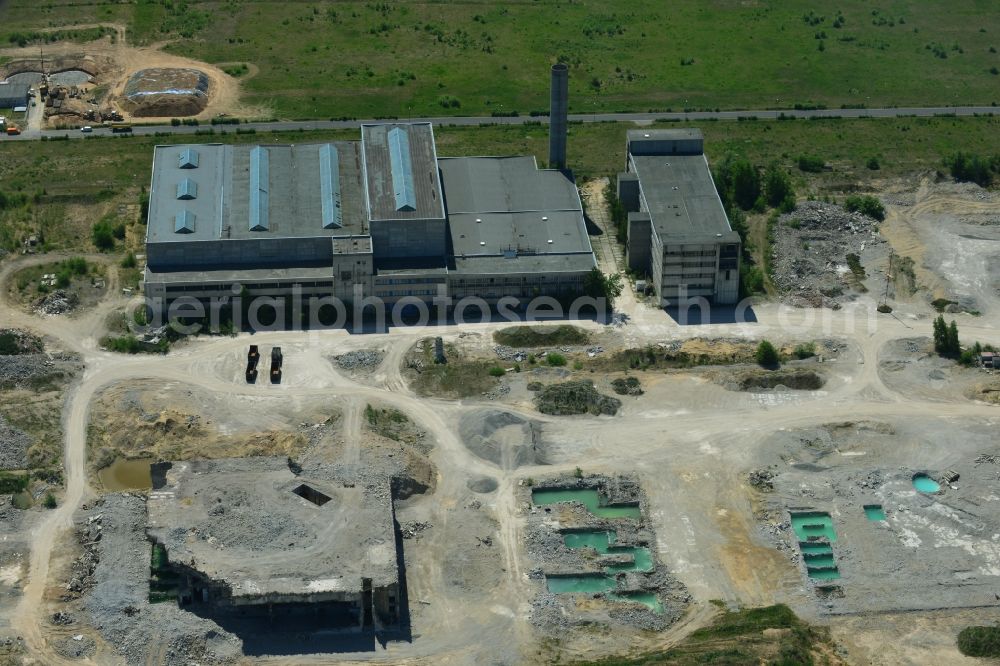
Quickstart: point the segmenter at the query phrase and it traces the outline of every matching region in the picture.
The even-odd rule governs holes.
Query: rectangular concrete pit
[[[180,575],[179,603],[202,615],[277,619],[290,624],[313,623],[324,628],[361,631],[399,626],[399,578],[395,530],[389,478],[379,487],[353,487],[327,480],[300,478],[283,458],[248,458],[154,464],[153,487],[148,503],[148,537],[165,548],[170,567]]]

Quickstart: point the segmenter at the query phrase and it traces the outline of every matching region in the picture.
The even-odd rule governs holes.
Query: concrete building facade
[[[334,296],[346,302],[375,295],[390,304],[408,297],[430,302],[435,296],[478,297],[493,305],[502,297],[566,296],[580,293],[585,275],[596,266],[576,185],[565,172],[538,169],[533,157],[438,158],[430,123],[392,123],[361,126],[361,142],[255,146],[224,145],[158,146],[154,153],[146,243],[145,291],[154,306],[164,309],[183,296],[205,301],[233,295],[254,296]]]
[[[626,171],[617,176],[617,194],[628,215],[627,259],[630,269],[640,274],[648,275],[661,306],[672,306],[685,299],[702,297],[715,304],[734,304],[739,298],[739,267],[741,242],[738,234],[732,229],[717,192],[703,150],[703,138],[700,130],[690,129],[665,130],[635,130],[627,132]]]

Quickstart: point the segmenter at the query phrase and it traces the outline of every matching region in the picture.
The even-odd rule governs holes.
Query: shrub
[[[755,355],[757,363],[763,367],[772,367],[780,364],[780,356],[772,343],[765,339],[760,342],[757,348]]]
[[[971,626],[965,628],[959,633],[957,643],[959,649],[964,655],[972,657],[984,657],[991,658],[1000,657],[1000,627],[992,626]]]
[[[136,268],[137,262],[135,255],[130,250],[123,259],[120,265],[124,268]]]
[[[578,479],[583,478],[583,472],[581,468],[580,467],[576,467],[574,471],[574,477]]]
[[[109,222],[105,220],[101,220],[95,224],[92,230],[92,240],[95,246],[101,250],[109,250],[113,248],[115,243],[115,239],[114,230]]]
[[[883,221],[885,218],[885,210],[883,204],[876,198],[870,195],[860,196],[854,195],[848,197],[844,202],[843,207],[850,212],[859,212],[878,221]]]
[[[822,172],[825,166],[825,160],[819,157],[803,155],[798,157],[798,167],[801,171],[806,172],[815,173]]]
[[[949,169],[952,176],[955,180],[963,182],[974,182],[983,187],[988,187],[993,181],[993,171],[997,171],[1000,166],[1000,160],[995,158],[991,161],[980,156],[959,152],[943,161]]]
[[[505,375],[506,371],[501,367],[497,366],[493,366],[488,370],[489,375],[495,377],[501,377]]]
[[[816,347],[814,341],[797,345],[794,349],[793,353],[796,358],[800,360],[812,357],[816,355]]]
[[[557,353],[551,353],[546,356],[546,361],[550,366],[557,367],[565,366],[567,362],[565,356]]]
[[[880,170],[880,165],[879,161],[876,157],[872,157],[867,160],[866,165],[869,170]]]
[[[16,355],[20,353],[20,347],[18,344],[16,336],[11,332],[6,332],[0,333],[0,355]]]
[[[776,162],[772,162],[768,167],[764,179],[764,189],[767,202],[771,207],[780,207],[787,199],[791,198],[793,209],[795,194],[788,175]]]
[[[44,498],[43,502],[43,506],[47,509],[55,509],[57,506],[57,500],[52,492],[47,492]]]

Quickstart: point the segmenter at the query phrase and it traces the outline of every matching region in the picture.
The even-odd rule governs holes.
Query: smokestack
[[[566,169],[567,124],[568,118],[568,65],[559,63],[552,66],[551,71],[549,168]]]

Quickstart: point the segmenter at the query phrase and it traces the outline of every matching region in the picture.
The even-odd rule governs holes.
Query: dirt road
[[[733,534],[748,527],[725,512],[750,513],[733,491],[723,490],[734,481],[725,475],[713,477],[721,468],[738,469],[772,430],[832,420],[898,418],[932,415],[957,418],[996,417],[996,408],[974,402],[932,403],[916,400],[884,384],[878,372],[879,349],[894,339],[927,333],[930,317],[916,307],[869,319],[853,311],[793,310],[766,303],[755,308],[756,323],[682,327],[657,310],[626,301],[630,323],[619,331],[629,345],[700,336],[838,338],[856,347],[857,361],[832,367],[839,379],[820,395],[758,404],[747,398],[724,411],[681,401],[678,410],[647,402],[628,409],[625,418],[554,418],[521,409],[523,415],[543,422],[561,443],[550,465],[508,469],[474,456],[457,435],[457,423],[463,410],[477,407],[445,400],[416,398],[406,387],[399,370],[407,349],[419,338],[441,334],[450,340],[465,330],[487,335],[505,324],[478,324],[446,328],[399,329],[363,338],[366,345],[387,350],[383,364],[367,384],[338,371],[325,359],[358,346],[358,338],[341,331],[254,334],[253,343],[281,345],[288,363],[283,383],[247,385],[224,361],[243,354],[251,337],[191,339],[166,356],[122,356],[99,350],[97,341],[107,313],[124,302],[111,291],[107,302],[75,318],[39,318],[0,298],[0,321],[37,332],[82,355],[88,370],[69,392],[64,413],[66,494],[31,537],[31,564],[15,624],[33,656],[48,664],[67,663],[47,644],[43,622],[50,561],[56,543],[71,528],[73,512],[93,495],[86,478],[86,444],[90,405],[105,386],[145,378],[195,387],[220,395],[283,395],[291,399],[322,395],[344,404],[347,439],[356,442],[365,403],[372,401],[402,410],[438,443],[431,456],[441,476],[435,493],[435,530],[447,531],[448,507],[464,495],[467,478],[487,474],[500,482],[493,504],[504,576],[486,608],[470,609],[449,598],[442,562],[428,562],[419,585],[434,601],[421,611],[419,640],[409,644],[394,644],[351,658],[399,663],[409,661],[460,662],[490,654],[514,654],[529,648],[533,631],[526,617],[534,593],[521,560],[524,524],[515,501],[515,487],[525,479],[586,466],[587,471],[638,473],[648,490],[655,528],[663,540],[659,552],[696,595],[696,603],[686,621],[648,643],[660,647],[679,640],[714,616],[706,600],[720,598],[732,603],[768,603],[779,596],[780,579],[740,574],[739,555],[705,557],[704,534],[730,546]],[[711,479],[720,513],[717,520],[691,523],[683,508],[696,500],[680,486],[662,482],[663,469],[680,470],[680,479]],[[964,336],[1000,345],[1000,326],[994,312],[978,317],[956,315]],[[0,268],[0,288],[18,267],[52,260],[36,257]],[[347,456],[356,462],[358,452],[347,446]],[[295,657],[294,663],[311,663],[310,658]]]

